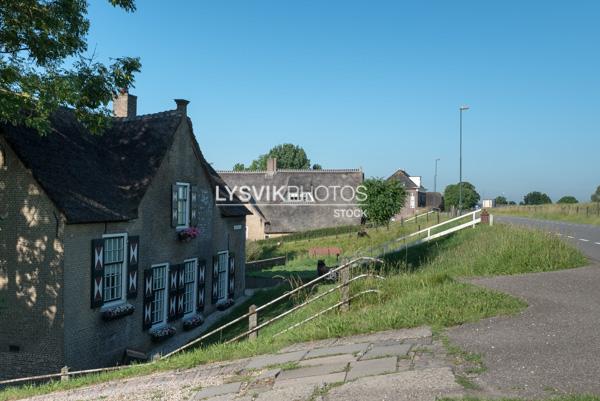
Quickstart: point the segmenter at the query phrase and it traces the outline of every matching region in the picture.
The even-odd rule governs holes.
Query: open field
[[[0,400],[7,400],[119,378],[150,373],[161,370],[184,369],[208,362],[232,359],[273,352],[293,343],[391,329],[428,325],[437,330],[447,327],[491,316],[513,314],[525,307],[522,301],[504,294],[476,287],[459,281],[459,277],[513,274],[536,271],[547,271],[582,266],[586,260],[578,251],[551,235],[510,226],[497,225],[493,227],[484,226],[464,230],[452,236],[390,256],[382,271],[387,277],[385,281],[372,280],[354,283],[352,292],[368,288],[379,288],[381,294],[368,294],[355,300],[348,313],[333,312],[273,339],[274,334],[332,304],[339,296],[337,291],[260,331],[257,341],[243,341],[227,345],[210,344],[153,364],[135,366],[121,371],[77,378],[66,382],[6,389],[0,392]],[[250,302],[260,304],[285,290],[281,287],[259,293],[249,302],[238,306],[235,312],[239,315],[246,311]],[[289,306],[284,304],[259,316],[261,322]],[[226,334],[224,338],[230,337],[247,326],[245,322]],[[329,285],[318,286],[314,291],[325,291]],[[302,295],[291,302],[303,301]]]
[[[489,210],[493,214],[510,215],[540,219],[562,221],[583,224],[589,224],[600,225],[600,203],[585,203],[581,204],[555,204],[528,206],[513,206],[497,207]]]

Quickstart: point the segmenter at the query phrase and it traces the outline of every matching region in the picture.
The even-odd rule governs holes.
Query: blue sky
[[[600,115],[600,1],[513,1],[308,1],[298,0],[250,1],[139,1],[133,15],[111,7],[106,0],[95,0],[90,6],[91,29],[88,43],[101,61],[124,55],[142,57],[143,69],[132,92],[138,95],[138,113],[150,113],[174,108],[173,98],[187,98],[195,133],[207,159],[218,169],[229,169],[238,161],[247,163],[276,144],[289,142],[303,146],[311,159],[327,168],[363,168],[367,176],[388,176],[399,167],[422,177],[427,188],[433,189],[434,158],[439,158],[438,189],[458,181],[459,105],[468,104],[472,108],[464,114],[463,178],[475,185],[484,198],[503,194],[516,202],[529,190],[546,191],[554,201],[567,193],[585,201],[600,183],[598,163]]]

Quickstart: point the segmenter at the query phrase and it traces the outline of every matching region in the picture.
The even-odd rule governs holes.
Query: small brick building
[[[109,366],[121,362],[126,348],[148,353],[165,352],[204,331],[202,325],[185,332],[198,317],[213,312],[218,304],[239,297],[244,292],[245,218],[250,212],[236,199],[217,205],[215,201],[216,187],[225,192],[225,183],[205,160],[195,139],[190,119],[186,115],[187,101],[177,100],[177,110],[139,116],[135,116],[136,98],[125,93],[115,100],[115,117],[108,131],[98,136],[89,134],[70,110],[61,109],[51,117],[52,129],[45,137],[26,127],[0,126],[0,362],[0,379],[55,372],[65,365],[75,369]],[[161,329],[177,333],[166,342],[158,342],[151,336]]]

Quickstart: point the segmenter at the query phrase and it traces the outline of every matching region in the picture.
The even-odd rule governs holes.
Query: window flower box
[[[234,300],[230,298],[222,302],[217,305],[217,309],[220,311],[223,311],[229,308],[234,305]]]
[[[198,327],[204,323],[204,318],[201,314],[197,314],[183,320],[183,329],[187,331],[192,329]]]
[[[115,320],[125,316],[131,315],[135,311],[135,307],[128,303],[123,304],[103,309],[101,313],[103,320],[108,321]]]
[[[150,329],[149,333],[152,338],[153,342],[160,342],[165,340],[171,337],[176,334],[176,330],[174,327],[170,326],[162,326],[164,327],[159,327],[151,329]]]
[[[199,236],[200,232],[200,230],[196,227],[190,227],[185,229],[178,231],[178,237],[179,241],[184,242],[188,242],[195,238]]]

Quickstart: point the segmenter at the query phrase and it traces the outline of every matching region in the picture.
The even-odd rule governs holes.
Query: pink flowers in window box
[[[199,236],[200,232],[200,230],[196,227],[189,227],[187,228],[182,230],[178,232],[178,237],[180,241],[184,242],[188,242],[193,239]]]

